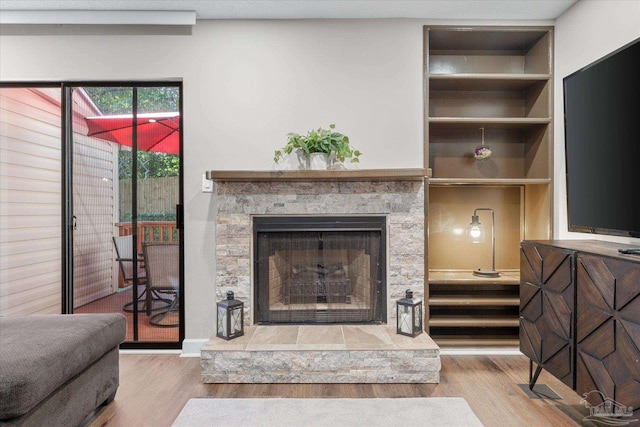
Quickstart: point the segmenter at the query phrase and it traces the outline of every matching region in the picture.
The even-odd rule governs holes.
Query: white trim
[[[196,25],[196,11],[125,11],[103,10],[98,11],[78,10],[3,10],[0,14],[0,24],[6,24],[67,25],[173,25],[192,26]]]
[[[490,347],[462,347],[460,348],[445,348],[440,350],[440,355],[450,356],[467,355],[509,355],[520,356],[524,355],[515,347],[506,347],[502,348]]]
[[[185,339],[182,344],[182,351],[179,357],[200,357],[200,351],[206,344],[210,340],[206,339]]]
[[[180,354],[182,350],[168,349],[120,349],[119,352],[121,354],[175,354]]]

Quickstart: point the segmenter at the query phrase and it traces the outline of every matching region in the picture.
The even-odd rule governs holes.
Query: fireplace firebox
[[[254,216],[253,220],[254,240],[254,286],[255,318],[260,324],[277,323],[377,323],[386,322],[386,216],[307,217],[288,216],[272,217]]]

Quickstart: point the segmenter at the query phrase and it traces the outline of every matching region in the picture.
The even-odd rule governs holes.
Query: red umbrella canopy
[[[137,142],[138,150],[175,154],[179,153],[180,146],[179,129],[179,112],[160,112],[158,113],[146,113],[137,115]],[[124,114],[126,115],[97,116],[85,118],[89,131],[87,135],[114,142],[131,147],[133,135],[133,114]]]

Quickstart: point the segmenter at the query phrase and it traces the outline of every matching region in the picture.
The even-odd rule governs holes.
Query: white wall
[[[568,232],[567,218],[564,143],[564,131],[563,92],[562,79],[568,75],[640,37],[640,1],[584,0],[576,3],[556,20],[555,41],[555,110],[554,147],[555,156],[554,166],[555,174],[554,233],[556,238],[565,239],[579,239],[584,238],[605,240],[626,243],[640,244],[640,239],[622,238],[589,234]]]
[[[360,168],[403,168],[422,167],[423,125],[423,90],[422,86],[423,24],[455,25],[549,25],[549,21],[490,22],[486,21],[466,22],[410,20],[306,20],[302,21],[198,21],[192,35],[123,35],[114,30],[99,29],[106,35],[0,36],[0,79],[145,79],[179,77],[184,78],[185,131],[185,211],[186,327],[187,339],[209,338],[214,330],[215,276],[214,237],[215,201],[211,195],[200,193],[201,174],[208,169],[271,169],[274,150],[284,145],[287,131],[304,132],[311,128],[336,122],[337,130],[349,135],[354,146],[363,151]]]

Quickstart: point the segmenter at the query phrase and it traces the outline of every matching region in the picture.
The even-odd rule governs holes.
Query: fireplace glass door
[[[305,217],[293,218],[279,217],[274,224],[267,224],[275,218],[261,218],[254,225],[256,229],[256,284],[257,318],[259,323],[338,323],[381,322],[385,320],[384,253],[384,218],[376,217],[376,222],[369,217],[351,218],[346,222],[332,218],[312,219]]]

